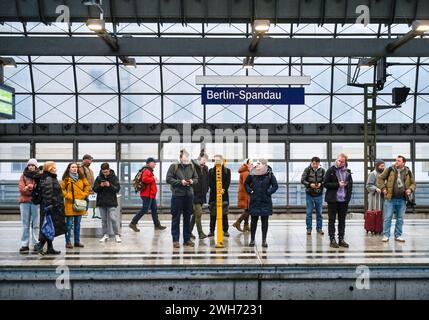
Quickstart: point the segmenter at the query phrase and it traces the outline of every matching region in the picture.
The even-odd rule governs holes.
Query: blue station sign
[[[258,104],[285,105],[292,104],[297,105],[305,103],[304,95],[304,88],[280,88],[276,87],[250,88],[228,87],[203,87],[201,94],[201,103],[210,105],[211,104],[226,104],[230,105],[239,104]]]

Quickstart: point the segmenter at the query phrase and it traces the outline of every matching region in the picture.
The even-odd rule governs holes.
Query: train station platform
[[[230,228],[230,238],[225,238],[224,248],[215,248],[215,238],[196,240],[195,248],[173,249],[169,221],[162,221],[168,228],[162,231],[155,231],[151,221],[146,220],[140,225],[141,233],[136,233],[127,227],[129,221],[124,221],[122,227],[122,243],[117,243],[112,239],[105,243],[99,243],[98,238],[81,238],[84,248],[65,249],[64,236],[54,239],[55,249],[63,251],[57,256],[40,256],[36,254],[19,254],[20,223],[16,221],[0,221],[0,299],[214,299],[429,299],[429,219],[406,219],[404,226],[405,243],[395,242],[392,237],[389,243],[382,243],[380,236],[367,235],[363,228],[363,220],[358,219],[348,220],[346,227],[346,241],[350,243],[350,248],[330,249],[327,229],[324,236],[314,233],[310,236],[305,235],[305,221],[271,219],[268,236],[268,248],[261,248],[261,234],[257,234],[255,247],[248,247],[250,235]],[[203,228],[208,231],[208,221],[203,221]],[[63,276],[67,281],[60,282]]]

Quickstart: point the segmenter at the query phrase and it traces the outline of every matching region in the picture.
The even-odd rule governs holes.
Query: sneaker
[[[38,254],[43,256],[45,254],[43,250],[43,246],[39,245],[41,244],[36,244],[38,245],[35,245],[35,250],[36,250]]]
[[[243,228],[242,230],[240,224],[237,220],[232,226],[238,230],[239,232],[243,232]]]
[[[75,242],[74,247],[82,248],[85,246],[81,243],[76,243]]]
[[[339,239],[338,245],[341,247],[348,248],[349,248],[349,244],[344,241],[343,239]]]
[[[177,240],[176,242],[173,242],[173,248],[180,248],[180,244]]]
[[[57,250],[56,250],[53,248],[49,248],[46,253],[46,254],[53,255],[58,255],[62,252]]]
[[[324,233],[322,229],[318,229],[317,232],[318,234],[323,235],[324,235]]]
[[[311,229],[307,229],[307,230],[306,234],[309,235],[311,235],[312,231]]]
[[[129,226],[132,230],[136,232],[140,232],[140,230],[137,226],[136,224],[130,223]]]
[[[265,241],[267,240],[263,240],[262,243],[262,247],[267,248],[268,246],[267,242]]]
[[[164,230],[168,227],[160,225],[159,226],[155,226],[155,230]]]
[[[339,248],[339,246],[335,239],[331,239],[330,242],[330,247],[333,248]]]
[[[185,247],[194,247],[195,245],[193,241],[189,240],[190,241],[186,241],[184,244]]]
[[[29,253],[29,247],[27,246],[23,246],[19,249],[19,253],[23,254],[25,253]]]
[[[120,235],[115,235],[115,240],[117,243],[121,243],[122,241]]]
[[[405,242],[405,239],[400,236],[401,237],[395,237],[395,241],[402,242],[402,243]]]
[[[199,233],[199,237],[200,241],[202,239],[204,239],[208,237],[206,234],[202,233],[200,235]]]
[[[64,246],[68,249],[73,249],[73,245],[70,243],[66,243],[66,246]]]
[[[255,241],[253,240],[252,239],[249,243],[249,247],[254,247],[255,245]]]
[[[105,242],[109,239],[109,235],[105,234],[99,241],[99,242],[103,243],[101,242]]]
[[[230,237],[230,234],[226,231],[223,233],[224,237]]]
[[[388,242],[389,241],[389,237],[384,236],[381,241],[384,242]]]

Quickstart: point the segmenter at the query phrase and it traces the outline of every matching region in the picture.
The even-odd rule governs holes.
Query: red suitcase
[[[364,227],[368,234],[370,232],[374,234],[382,234],[383,230],[383,213],[381,209],[380,211],[381,205],[381,194],[378,194],[378,205],[376,210],[370,210],[366,211],[365,216],[365,222]]]

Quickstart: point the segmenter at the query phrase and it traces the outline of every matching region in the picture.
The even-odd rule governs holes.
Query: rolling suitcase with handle
[[[378,198],[378,202],[376,199],[376,206],[375,210],[370,210],[366,211],[365,216],[365,222],[364,227],[367,233],[371,232],[373,234],[381,234],[383,231],[383,213],[381,209],[381,194],[376,193],[375,197]]]

